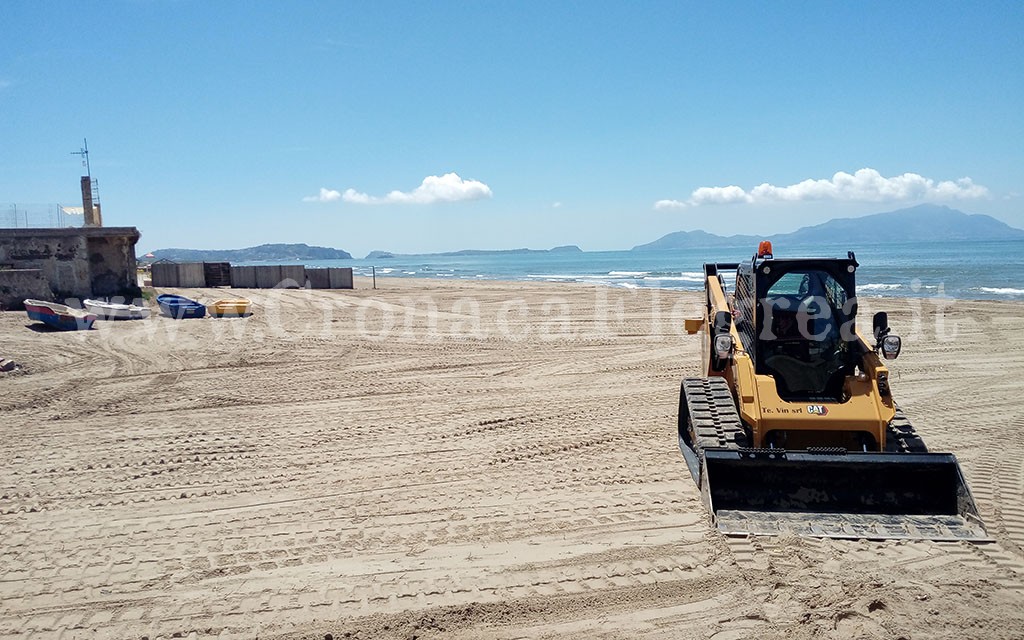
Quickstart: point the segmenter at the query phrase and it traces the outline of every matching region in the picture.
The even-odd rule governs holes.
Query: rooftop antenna
[[[82,164],[87,168],[87,175],[81,177],[81,185],[84,219],[85,227],[102,227],[102,218],[99,200],[98,183],[91,178],[91,167],[89,162],[87,140],[83,137],[83,147],[77,152],[71,152],[72,155],[78,155],[82,157]]]
[[[82,161],[83,165],[87,168],[87,176],[91,179],[91,168],[89,163],[88,152],[87,139],[83,139],[84,146],[77,152],[71,152],[71,155],[78,155],[82,157]]]

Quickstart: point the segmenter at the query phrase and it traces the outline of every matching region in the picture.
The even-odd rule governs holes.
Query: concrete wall
[[[17,270],[38,270],[49,291],[49,296],[40,296],[34,285],[27,284],[32,278],[28,276],[8,276],[9,283],[16,280],[33,291],[32,295],[22,295],[13,289],[6,295],[18,297],[42,297],[51,301],[61,301],[68,298],[84,299],[90,297],[121,296],[134,299],[140,295],[136,277],[135,245],[141,235],[134,227],[101,227],[96,228],[18,229],[0,229],[0,265]]]
[[[231,266],[231,286],[235,288],[257,288],[256,271],[256,266]]]
[[[28,299],[39,299],[46,300],[53,296],[49,286],[40,269],[1,269],[0,274],[0,310],[24,309],[23,300]]]
[[[201,288],[206,286],[204,267],[202,262],[194,263],[180,263],[177,265],[178,275],[178,287]]]
[[[353,268],[333,268],[307,269],[302,265],[260,265],[256,266],[231,266],[231,286],[235,288],[278,288],[282,287],[295,288],[307,287],[319,289],[353,289]],[[203,263],[181,263],[157,262],[152,265],[153,286],[169,288],[180,287],[204,287],[209,285],[201,281]]]
[[[256,284],[257,288],[274,288],[281,282],[281,269],[280,265],[265,265],[255,267],[256,277]]]
[[[166,262],[156,262],[151,265],[151,278],[153,287],[178,287],[178,271],[176,263]]]
[[[330,287],[329,270],[325,268],[307,268],[305,271],[308,287],[314,289],[329,289]]]
[[[299,288],[304,286],[306,280],[305,267],[302,265],[281,265],[281,277],[280,286],[288,288]]]
[[[179,287],[200,288],[206,286],[204,267],[204,263],[188,263],[156,262],[151,266],[152,280],[152,286],[159,288],[172,288]]]
[[[89,256],[91,289],[93,297],[108,297],[123,296],[127,290],[137,291],[137,274],[135,252],[135,241],[128,242],[123,236],[87,236],[86,245]]]
[[[329,276],[330,288],[335,289],[353,289],[353,272],[352,268],[328,268]]]

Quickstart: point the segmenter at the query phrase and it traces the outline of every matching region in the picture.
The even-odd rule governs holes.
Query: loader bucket
[[[946,453],[853,453],[831,450],[820,453],[808,451],[707,449],[701,474],[702,495],[720,530],[729,535],[773,535],[788,534],[835,538],[963,540],[989,540],[954,455]]]

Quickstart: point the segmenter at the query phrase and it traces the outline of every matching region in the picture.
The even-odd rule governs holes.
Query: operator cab
[[[856,313],[855,282],[854,274],[858,265],[852,253],[845,259],[827,258],[775,259],[769,245],[766,252],[762,246],[751,262],[738,265],[734,302],[741,318],[753,318],[754,322],[737,323],[745,350],[753,355],[756,373],[771,376],[775,379],[779,396],[786,401],[816,400],[842,403],[845,378],[853,373],[862,354],[854,327]]]

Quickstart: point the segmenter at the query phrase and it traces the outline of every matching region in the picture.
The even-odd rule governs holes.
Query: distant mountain
[[[794,232],[777,236],[790,242],[855,241],[893,242],[961,240],[970,241],[1024,239],[1024,231],[1010,226],[990,216],[981,214],[969,214],[945,206],[925,204],[910,208],[856,218],[840,218],[818,225],[801,228]]]
[[[543,253],[583,253],[577,245],[565,245],[547,249],[529,249],[525,248],[504,250],[474,250],[470,249],[448,252],[417,254],[397,254],[385,251],[371,251],[364,259],[386,259],[402,257],[439,256],[447,256],[451,257],[464,256],[521,254]]]
[[[337,249],[301,244],[266,244],[242,249],[220,250],[203,250],[170,248],[153,251],[154,260],[163,259],[178,261],[225,261],[232,262],[282,260],[328,260],[351,259],[352,257],[348,252]]]
[[[721,236],[700,230],[693,231],[681,231],[670,233],[652,242],[633,247],[633,251],[668,250],[695,247],[720,247],[746,246],[766,238],[762,236],[753,236],[743,235]]]
[[[817,225],[804,227],[787,234],[719,236],[700,231],[670,233],[652,242],[634,247],[633,251],[643,251],[700,247],[756,245],[759,240],[768,239],[778,243],[799,244],[824,243],[871,243],[960,240],[966,241],[1024,239],[1024,231],[1010,226],[990,216],[979,214],[969,214],[941,205],[924,204],[915,207],[854,218],[839,218]]]

